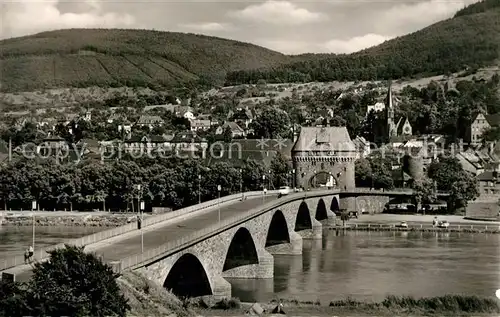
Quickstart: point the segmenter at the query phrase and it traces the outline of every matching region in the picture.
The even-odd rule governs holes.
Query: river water
[[[271,280],[255,280],[231,279],[233,296],[238,297],[243,301],[267,301],[271,299],[283,298],[328,303],[333,300],[349,297],[359,300],[381,301],[388,295],[405,295],[419,297],[441,296],[447,294],[465,294],[485,296],[495,296],[495,291],[500,288],[500,234],[431,233],[415,232],[371,232],[359,231],[339,232],[332,230],[325,230],[322,241],[304,240],[303,256],[275,256],[275,278]]]
[[[39,226],[35,228],[35,249],[39,248],[46,247],[60,243],[70,239],[77,238],[108,229],[104,227],[78,227],[74,226],[70,227],[60,226]],[[28,226],[0,226],[0,261],[5,260],[9,257],[17,255],[23,255],[25,250],[32,244],[32,238],[33,236],[32,227]]]
[[[275,279],[260,280],[248,279],[230,279],[234,296],[244,301],[267,301],[277,298],[282,298],[314,301],[319,300],[324,303],[349,297],[360,300],[380,301],[387,295],[409,295],[417,297],[438,296],[449,294],[467,294],[485,296],[494,296],[496,289],[500,289],[500,235],[453,233],[393,232],[338,231],[325,229],[322,240],[304,240],[303,254],[298,256],[274,256],[275,266]],[[31,243],[32,235],[32,227],[0,227],[0,261],[14,254],[22,254]],[[105,229],[97,227],[36,227],[36,246],[41,247],[57,244],[67,239],[79,237]]]

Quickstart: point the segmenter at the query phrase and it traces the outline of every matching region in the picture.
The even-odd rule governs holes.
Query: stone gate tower
[[[292,158],[295,171],[295,183],[297,187],[309,188],[325,186],[337,188],[355,188],[355,161],[357,157],[357,151],[345,127],[302,127],[298,138],[292,149]]]

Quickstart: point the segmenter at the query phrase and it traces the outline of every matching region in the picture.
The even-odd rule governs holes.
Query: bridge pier
[[[231,298],[231,284],[221,275],[214,275],[216,276],[212,276],[211,282],[212,286],[212,295],[213,297],[216,301],[220,300],[224,298]]]
[[[322,227],[323,227],[322,223],[314,218],[312,218],[311,221],[312,229],[308,229],[299,231],[297,233],[304,239],[316,239],[321,240],[322,238]]]
[[[295,232],[290,232],[289,234],[290,242],[276,245],[270,246],[266,248],[267,252],[274,255],[302,255],[302,250],[303,244],[302,237],[299,233]]]
[[[245,279],[245,278],[252,279],[259,279],[274,278],[274,258],[266,249],[262,248],[263,249],[257,250],[258,256],[258,264],[253,264],[245,265],[237,267],[224,271],[221,275],[225,278],[238,278]]]

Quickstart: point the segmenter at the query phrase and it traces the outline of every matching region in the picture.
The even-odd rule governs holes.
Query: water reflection
[[[500,285],[500,235],[471,234],[440,232],[365,232],[324,230],[323,241],[304,240],[303,256],[275,256],[275,277],[271,287],[263,282],[248,282],[241,284],[233,284],[233,294],[236,288],[245,290],[251,299],[258,297],[262,300],[268,300],[275,297],[294,298],[313,301],[318,299],[326,303],[334,299],[340,299],[349,296],[362,300],[381,300],[388,294],[415,296],[419,297],[449,294],[473,294],[481,296],[491,296]]]

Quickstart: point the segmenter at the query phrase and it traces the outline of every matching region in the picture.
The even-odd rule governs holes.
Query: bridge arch
[[[273,215],[269,226],[267,234],[265,247],[269,247],[275,245],[287,243],[290,243],[290,236],[288,230],[288,226],[285,218],[281,210],[277,210]]]
[[[328,216],[326,207],[325,203],[323,199],[319,199],[316,210],[315,219],[319,221],[323,220],[328,219]]]
[[[186,253],[179,258],[174,264],[166,278],[163,286],[179,297],[195,297],[207,295],[213,295],[210,283],[205,270],[202,264],[196,256],[190,253]]]
[[[330,207],[330,210],[336,214],[338,214],[340,211],[340,205],[338,200],[337,197],[334,196],[332,199]]]
[[[246,265],[257,264],[259,263],[258,256],[255,244],[253,238],[247,228],[241,227],[237,231],[234,235],[229,246],[223,268],[223,271],[225,271],[238,267]]]
[[[312,229],[312,222],[309,210],[307,203],[304,200],[300,205],[297,213],[295,225],[295,231],[300,231],[308,229]]]

